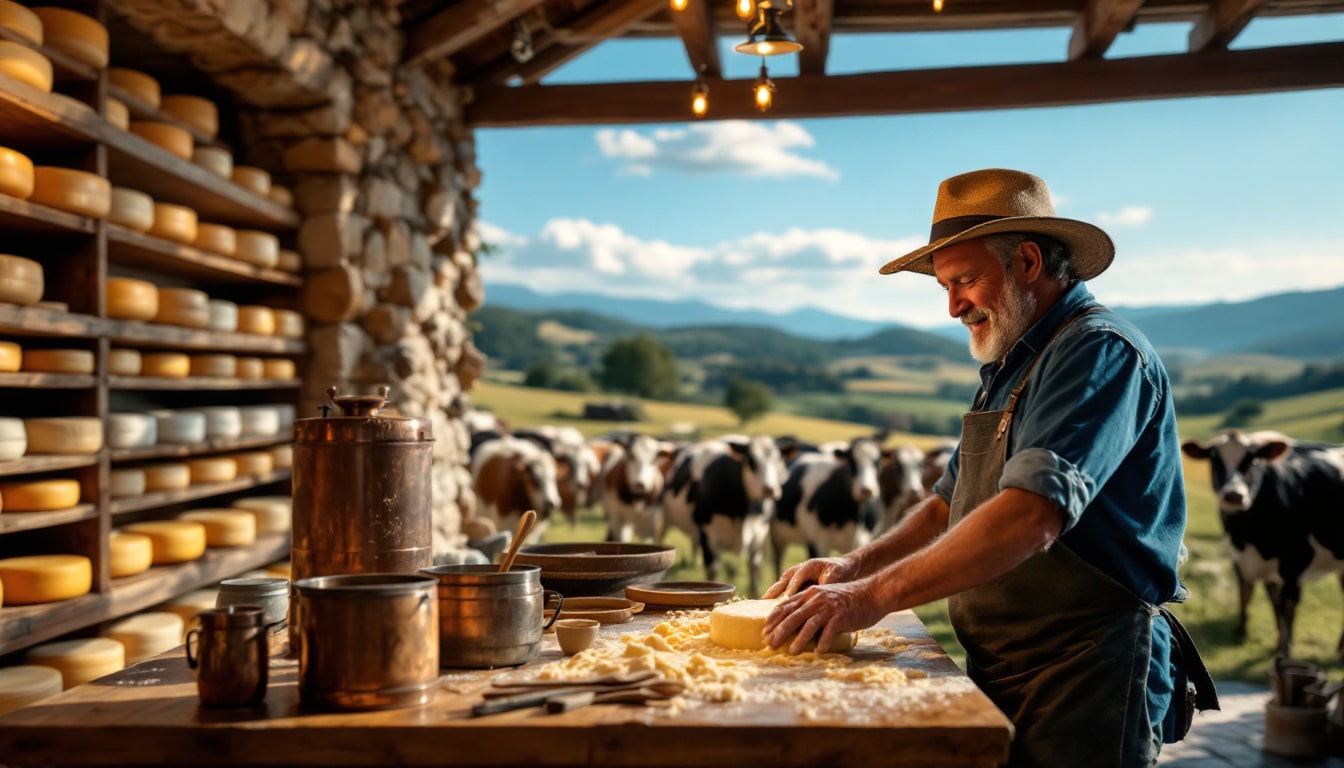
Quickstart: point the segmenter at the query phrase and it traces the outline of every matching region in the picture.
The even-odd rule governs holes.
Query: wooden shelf
[[[290,444],[290,440],[278,435],[268,436],[232,438],[219,438],[189,445],[169,444],[140,448],[109,449],[109,455],[112,462],[164,458],[179,458],[219,452],[259,448]]]
[[[90,144],[97,141],[110,126],[88,106],[66,97],[41,91],[6,75],[0,74],[0,143],[7,147],[24,149],[67,148]]]
[[[121,390],[198,390],[205,391],[259,389],[288,389],[297,388],[301,382],[297,379],[250,379],[194,376],[178,378],[163,377],[119,376],[109,376],[109,388]],[[4,380],[0,380],[1,387]]]
[[[143,101],[136,95],[109,81],[107,88],[108,97],[117,99],[126,105],[131,119],[166,123],[185,131],[191,135],[195,146],[204,146],[230,149],[221,143],[205,135],[195,127],[187,124]]]
[[[96,222],[92,219],[0,194],[0,229],[7,231],[16,231],[32,233],[69,233],[91,235],[95,232]]]
[[[249,352],[279,354],[303,354],[306,350],[306,343],[299,339],[201,330],[182,327],[133,321],[106,321],[110,326],[107,335],[113,343],[152,347],[193,348],[221,352]],[[140,377],[112,377],[133,382]],[[181,383],[187,379],[173,379]]]
[[[286,534],[261,535],[250,547],[210,548],[201,559],[185,564],[153,567],[144,574],[113,580],[109,592],[91,594],[61,602],[27,606],[6,605],[0,612],[0,656],[89,626],[91,622],[111,620],[157,605],[178,595],[213,584],[225,578],[287,558],[290,552],[290,539]]]
[[[69,338],[94,338],[106,333],[107,321],[91,316],[4,303],[0,303],[0,333],[22,335],[47,336],[57,336]]]
[[[0,515],[0,534],[50,527],[92,519],[98,516],[97,505],[89,503],[63,510],[40,512],[7,512]]]
[[[264,269],[239,260],[143,234],[119,225],[109,223],[107,227],[109,247],[108,252],[110,261],[127,265],[150,268],[197,279],[203,282],[224,283],[253,283],[260,282],[299,288],[303,282],[299,275],[273,269]]]
[[[0,476],[9,476],[44,472],[91,466],[96,465],[99,458],[95,455],[29,455],[12,460],[0,461]]]
[[[40,388],[75,389],[86,389],[95,387],[99,381],[92,375],[67,374],[32,372],[21,372],[0,372],[0,388]]]
[[[290,475],[289,470],[277,470],[267,475],[241,478],[224,482],[194,484],[183,490],[151,492],[141,496],[125,498],[112,501],[109,505],[111,513],[115,515],[167,506],[247,489],[289,479]]]

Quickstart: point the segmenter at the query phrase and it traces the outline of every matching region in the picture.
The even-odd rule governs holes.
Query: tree
[[[601,360],[601,368],[598,378],[603,387],[610,390],[634,394],[641,397],[664,399],[675,397],[678,391],[678,375],[673,354],[668,348],[652,336],[641,334],[634,337],[615,341],[605,351]]]
[[[1219,428],[1239,428],[1248,426],[1253,420],[1263,415],[1263,406],[1256,400],[1241,400],[1228,410]]]
[[[730,380],[726,388],[725,399],[725,406],[737,416],[742,426],[768,413],[772,407],[771,391],[763,384],[738,377]]]

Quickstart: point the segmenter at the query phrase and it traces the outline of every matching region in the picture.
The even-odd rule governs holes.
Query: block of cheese
[[[258,357],[239,356],[238,360],[237,369],[237,377],[244,379],[260,379],[264,377],[264,365],[262,359]]]
[[[37,512],[69,509],[79,504],[81,491],[78,481],[71,479],[49,479],[47,480],[31,480],[0,483],[0,507],[6,512]]]
[[[277,265],[279,257],[279,240],[274,234],[256,230],[238,230],[237,235],[237,248],[233,256],[237,259],[262,268],[273,268]]]
[[[203,414],[205,418],[205,435],[207,439],[230,439],[239,437],[241,433],[241,416],[239,406],[205,406],[192,409]]]
[[[234,165],[231,175],[232,181],[245,189],[264,197],[269,195],[271,184],[271,177],[267,171],[255,167]]]
[[[94,174],[69,168],[50,166],[35,166],[34,171],[34,189],[29,201],[83,216],[95,218],[105,217],[111,209],[111,186],[108,180]]]
[[[20,370],[22,365],[22,349],[17,343],[5,341],[0,341],[0,372],[15,372]]]
[[[154,416],[144,413],[109,413],[107,417],[106,442],[110,448],[127,448],[150,447],[157,443],[157,420]]]
[[[236,376],[236,366],[237,360],[236,356],[228,354],[213,354],[192,354],[190,362],[190,375],[197,377],[226,377],[231,378]]]
[[[169,650],[180,644],[186,622],[179,614],[171,612],[152,611],[134,615],[113,624],[106,629],[105,635],[122,643],[125,648],[127,665],[135,664]]]
[[[160,444],[196,444],[204,441],[206,437],[206,416],[198,410],[155,410],[150,413],[157,419],[158,440]]]
[[[194,328],[205,328],[209,322],[209,296],[201,290],[182,288],[160,288],[158,292],[159,298],[159,310],[155,317],[155,322]]]
[[[274,459],[269,451],[250,451],[230,455],[236,466],[238,476],[252,477],[270,474],[274,469]]]
[[[48,7],[36,7],[31,10],[41,19],[43,25],[45,45],[64,52],[96,69],[106,69],[109,58],[109,39],[106,27],[90,16],[62,8]]]
[[[152,320],[157,316],[159,309],[159,289],[152,282],[138,279],[114,277],[107,278],[106,295],[107,316],[111,318],[144,321]]]
[[[108,123],[124,131],[129,131],[130,116],[128,107],[122,101],[109,97],[106,101],[106,113],[105,117]]]
[[[5,147],[0,147],[0,194],[21,199],[26,199],[32,194],[34,187],[34,167],[32,162],[26,155]]]
[[[242,333],[269,336],[275,333],[275,320],[273,310],[268,307],[256,305],[239,306],[238,317],[238,332]]]
[[[237,331],[238,315],[238,304],[229,301],[216,299],[211,299],[208,303],[208,311],[209,317],[206,328],[210,330],[228,332],[233,332]]]
[[[273,309],[274,321],[274,335],[283,337],[300,339],[304,337],[304,322],[301,314],[292,310],[280,309]]]
[[[190,359],[188,355],[180,353],[150,353],[141,355],[141,362],[140,375],[156,377],[181,378],[188,377],[190,370]]]
[[[10,417],[0,417],[0,460],[13,460],[21,457],[26,453],[27,445],[26,429],[22,419]]]
[[[210,483],[225,482],[235,479],[238,475],[238,469],[236,463],[232,458],[212,456],[208,457],[191,458],[187,462],[190,472],[191,483]]]
[[[251,512],[256,517],[257,532],[262,533],[282,533],[291,530],[292,510],[292,498],[288,496],[261,496],[238,499],[233,502],[234,507]]]
[[[0,301],[26,306],[30,306],[41,300],[45,287],[44,269],[38,262],[17,255],[0,254]]]
[[[0,74],[7,75],[40,91],[51,93],[53,85],[53,70],[50,61],[40,53],[28,47],[18,43],[0,40]]]
[[[25,660],[28,664],[42,665],[58,670],[63,678],[63,685],[66,690],[119,671],[125,667],[125,648],[119,641],[106,637],[60,641],[38,645],[27,652]]]
[[[194,141],[190,133],[186,129],[167,123],[156,121],[144,121],[132,120],[129,127],[130,132],[139,136],[185,161],[190,161],[193,155],[194,147]]]
[[[280,270],[292,273],[299,273],[302,269],[302,258],[297,251],[282,248],[278,255],[276,268]]]
[[[149,569],[152,564],[152,541],[148,536],[113,529],[109,534],[108,546],[110,577],[120,578],[141,573]]]
[[[225,179],[231,179],[233,170],[233,156],[227,149],[214,147],[196,146],[191,161],[195,164]]]
[[[196,248],[218,254],[231,257],[236,254],[238,247],[238,233],[233,228],[222,225],[210,223],[198,223],[196,240],[192,243]]]
[[[103,444],[103,422],[97,417],[49,417],[24,419],[28,443],[28,454],[96,454]]]
[[[283,358],[272,358],[263,360],[263,378],[269,379],[288,380],[296,377],[296,367],[294,361]]]
[[[89,350],[65,349],[30,349],[23,355],[23,369],[27,371],[87,375],[95,371],[95,357],[93,352]]]
[[[291,190],[283,186],[272,184],[268,197],[271,201],[283,207],[292,208],[294,202]]]
[[[154,202],[154,221],[147,234],[189,246],[197,238],[198,220],[195,210],[185,206],[159,202]]]
[[[37,665],[15,665],[0,669],[0,716],[55,695],[61,692],[63,688],[62,674],[52,667]]]
[[[144,494],[146,490],[146,472],[141,468],[112,469],[109,478],[109,493],[112,498],[120,498],[138,496]]]
[[[180,490],[190,486],[190,469],[186,463],[178,462],[163,463],[148,465],[141,468],[145,478],[145,491],[155,491]]]
[[[44,42],[44,31],[41,19],[34,13],[24,6],[11,0],[0,0],[0,28],[5,28],[31,43],[40,47]]]
[[[30,555],[0,560],[0,579],[5,585],[5,602],[15,605],[53,602],[77,597],[88,593],[92,584],[92,569],[90,559],[79,555],[56,554],[52,555]]]
[[[197,522],[182,520],[156,520],[133,523],[123,526],[123,530],[148,536],[151,540],[153,551],[153,564],[160,565],[193,561],[203,556],[206,546],[206,531],[204,526]]]
[[[246,546],[255,542],[256,534],[256,517],[247,510],[224,508],[211,508],[188,511],[179,515],[178,519],[199,523],[205,527],[208,546],[219,547]]]
[[[139,351],[131,349],[114,348],[109,350],[107,362],[108,371],[109,375],[136,376],[141,374],[142,364],[142,359]]]
[[[271,452],[273,459],[273,466],[277,469],[288,469],[292,468],[292,447],[288,444],[271,447]]]
[[[239,407],[242,421],[242,435],[246,437],[253,436],[270,436],[278,434],[280,429],[280,418],[275,406],[266,405],[248,406]]]
[[[162,97],[160,105],[161,111],[198,131],[208,140],[213,140],[218,133],[219,125],[218,110],[214,102],[202,97],[190,95],[168,95]]]
[[[159,82],[153,77],[141,71],[124,68],[109,68],[106,73],[109,83],[117,86],[148,106],[155,109],[159,109],[161,105],[161,90]]]
[[[766,619],[780,599],[765,600],[745,600],[718,605],[711,611],[709,636],[712,643],[727,648],[743,650],[761,650],[767,648],[763,635]],[[854,638],[853,633],[841,633],[831,644],[830,652],[844,652],[853,648]]]
[[[147,194],[136,190],[120,187],[113,187],[111,191],[111,207],[106,219],[110,222],[124,226],[138,232],[147,232],[152,228],[154,221],[154,200]]]

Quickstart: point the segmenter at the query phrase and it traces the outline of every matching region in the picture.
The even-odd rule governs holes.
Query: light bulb
[[[770,87],[765,84],[757,84],[755,87],[755,101],[758,108],[763,112],[768,111],[772,105],[772,93]]]
[[[737,0],[736,5],[736,13],[741,19],[746,20],[753,18],[755,16],[756,6],[755,0]]]
[[[693,95],[692,106],[692,112],[697,117],[702,117],[707,113],[708,107],[708,99],[706,94],[697,93]]]
[[[688,4],[689,0],[670,0],[670,6],[672,10],[677,12],[685,10]]]
[[[933,10],[936,12],[942,12],[944,3],[943,0],[933,0]]]

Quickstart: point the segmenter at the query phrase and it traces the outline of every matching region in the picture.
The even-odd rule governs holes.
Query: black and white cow
[[[1277,654],[1290,655],[1293,622],[1304,580],[1335,572],[1344,587],[1344,446],[1294,440],[1276,432],[1242,433],[1236,430],[1224,432],[1207,443],[1188,441],[1181,448],[1191,458],[1208,460],[1223,527],[1240,588],[1240,610],[1236,631],[1237,640],[1245,638],[1247,605],[1255,582],[1263,581],[1274,608],[1278,631]],[[1336,648],[1344,653],[1344,633]]]
[[[926,453],[916,446],[898,446],[885,449],[878,469],[881,510],[876,533],[880,534],[894,527],[901,520],[908,509],[923,499],[929,489],[922,480]]]
[[[834,551],[846,553],[868,542],[878,521],[877,497],[879,493],[878,466],[884,452],[872,438],[861,437],[831,449],[829,453],[807,453],[796,459],[790,468],[769,530],[777,575],[782,573],[782,560],[788,544],[802,544],[807,548],[809,557],[825,556]]]
[[[632,433],[612,441],[606,451],[597,486],[597,493],[607,520],[608,540],[622,542],[659,540],[663,528],[662,509],[659,502],[664,486],[664,472],[661,463],[670,455],[671,447],[648,435]]]

